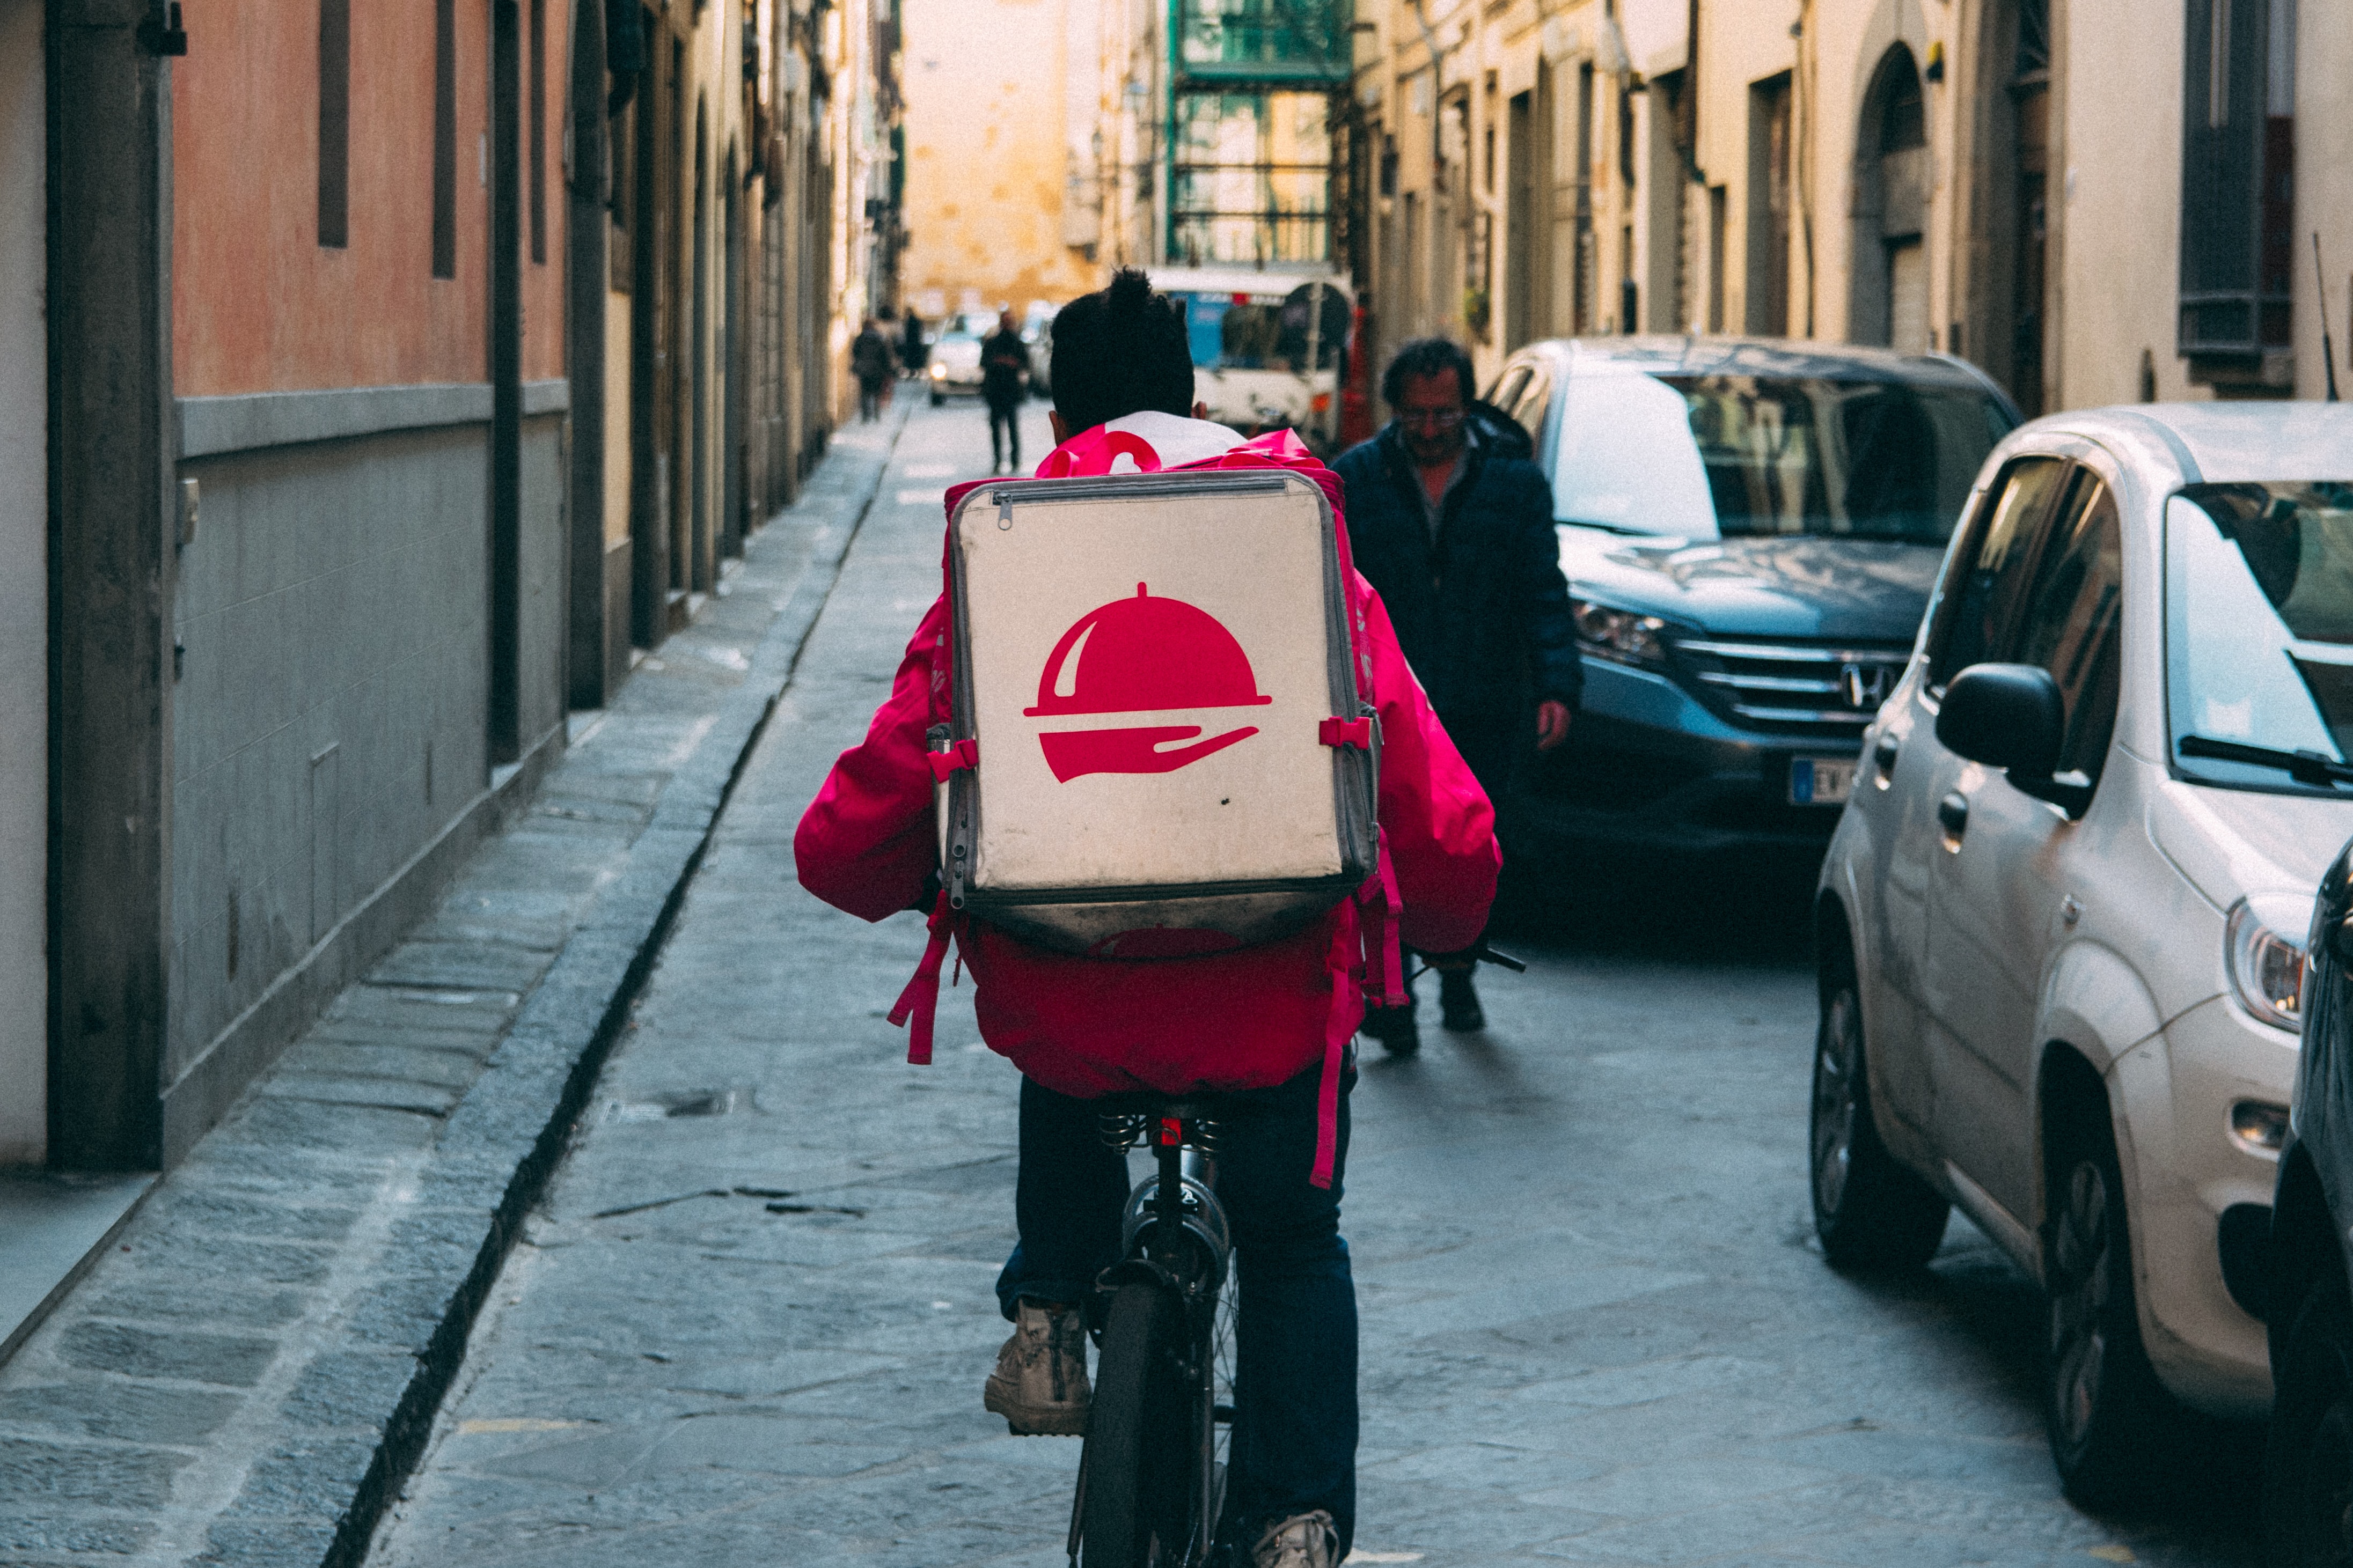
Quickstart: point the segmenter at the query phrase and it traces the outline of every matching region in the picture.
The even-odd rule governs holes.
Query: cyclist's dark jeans
[[[1308,1183],[1316,1141],[1320,1065],[1276,1088],[1247,1095],[1254,1109],[1226,1119],[1216,1187],[1233,1229],[1240,1290],[1236,1352],[1237,1406],[1225,1513],[1229,1533],[1255,1531],[1261,1523],[1324,1508],[1336,1521],[1343,1557],[1352,1543],[1357,1420],[1357,1318],[1347,1246],[1337,1231],[1355,1071],[1344,1077],[1333,1186],[1322,1191]],[[1020,1101],[1020,1158],[1016,1216],[1021,1238],[997,1283],[1001,1308],[1012,1319],[1018,1299],[1079,1303],[1088,1299],[1095,1275],[1118,1258],[1120,1215],[1132,1183],[1126,1161],[1099,1142],[1095,1103],[1064,1097],[1024,1079]]]

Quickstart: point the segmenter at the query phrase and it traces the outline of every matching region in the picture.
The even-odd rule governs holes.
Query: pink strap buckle
[[[1372,748],[1372,722],[1369,717],[1348,719],[1329,717],[1321,721],[1319,727],[1319,743],[1328,747],[1349,747],[1368,752]]]
[[[944,783],[955,772],[976,768],[978,758],[976,739],[968,738],[956,742],[946,749],[926,752],[927,761],[936,781]]]

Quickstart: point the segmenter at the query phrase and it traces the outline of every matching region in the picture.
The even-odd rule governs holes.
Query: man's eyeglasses
[[[1405,426],[1441,429],[1452,428],[1462,424],[1466,416],[1465,411],[1458,408],[1450,410],[1401,410],[1398,416],[1399,423]]]

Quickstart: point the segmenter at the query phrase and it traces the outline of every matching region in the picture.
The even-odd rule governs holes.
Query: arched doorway
[[[1853,342],[1890,346],[1905,353],[1927,353],[1931,346],[1924,232],[1929,168],[1921,79],[1911,49],[1899,42],[1883,55],[1863,100],[1857,137],[1849,336]]]

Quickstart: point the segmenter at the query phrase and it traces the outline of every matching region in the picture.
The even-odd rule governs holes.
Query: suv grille
[[[1900,679],[1910,656],[1910,645],[1807,643],[1686,638],[1672,643],[1674,667],[1713,710],[1738,723],[1788,733],[1851,739],[1860,734]]]

